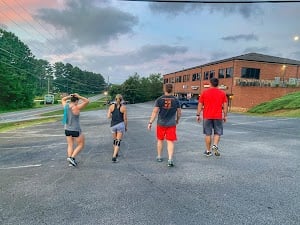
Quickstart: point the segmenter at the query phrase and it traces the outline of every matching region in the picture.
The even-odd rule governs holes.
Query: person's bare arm
[[[196,121],[199,122],[201,121],[201,113],[203,109],[203,103],[199,103],[198,106],[196,116]]]
[[[114,105],[110,105],[107,112],[107,117],[109,120],[112,116],[112,113]]]
[[[182,113],[181,108],[177,108],[176,120],[176,124],[178,124]]]
[[[228,107],[228,103],[226,101],[223,105],[223,121],[226,122],[227,120]]]
[[[152,124],[155,120],[159,110],[159,107],[154,107],[154,108],[151,115],[148,125],[148,130],[151,130],[152,126]]]
[[[89,99],[79,95],[80,94],[75,93],[74,95],[73,93],[73,96],[79,98],[77,99],[81,100],[81,103],[77,105],[79,106],[77,106],[79,110],[80,109],[84,108],[88,103],[89,105]]]
[[[64,107],[66,105],[67,101],[68,100],[73,96],[70,95],[66,95],[68,96],[63,97],[61,101],[62,106]]]
[[[125,130],[127,131],[128,120],[127,119],[127,109],[125,105],[122,105],[123,118],[125,126]]]

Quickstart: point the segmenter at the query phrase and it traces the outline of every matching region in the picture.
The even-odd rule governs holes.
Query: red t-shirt
[[[203,118],[206,119],[222,119],[222,116],[223,104],[227,102],[227,98],[225,92],[217,88],[212,87],[202,92],[199,98],[199,103],[203,103]]]

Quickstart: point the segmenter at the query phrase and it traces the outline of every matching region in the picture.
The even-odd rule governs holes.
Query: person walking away
[[[219,82],[218,78],[211,78],[210,83],[211,87],[208,89],[203,91],[199,98],[199,102],[198,105],[196,118],[197,122],[201,122],[201,113],[203,110],[203,132],[205,136],[205,143],[206,149],[204,153],[207,157],[212,155],[211,149],[216,156],[220,156],[219,148],[218,145],[220,140],[220,136],[223,135],[223,122],[227,122],[227,117],[228,107],[227,98],[225,92],[218,88]],[[213,145],[211,146],[212,141]]]
[[[109,106],[109,108],[107,114],[107,118],[110,119],[111,117],[111,124],[110,126],[112,134],[113,142],[113,150],[112,161],[113,163],[118,162],[117,158],[119,153],[120,145],[124,134],[127,130],[127,111],[126,107],[123,103],[122,105],[123,99],[122,95],[118,94],[117,94],[115,98],[115,103]]]
[[[65,120],[65,124],[64,126],[67,143],[68,144],[67,151],[67,160],[71,166],[77,166],[77,162],[76,162],[75,158],[83,148],[85,139],[80,126],[80,122],[79,118],[81,109],[88,105],[89,101],[87,98],[83,97],[76,93],[63,97],[61,102],[64,108],[64,113],[66,117]],[[66,102],[69,100],[69,103]]]
[[[166,140],[167,144],[168,160],[168,166],[173,168],[174,164],[174,143],[177,139],[176,131],[176,127],[179,122],[181,115],[181,109],[180,104],[178,99],[172,95],[173,89],[173,84],[166,84],[165,86],[164,95],[163,95],[156,99],[154,106],[148,125],[148,130],[151,130],[152,124],[155,120],[158,114],[156,130],[157,146],[157,161],[162,163],[163,159],[162,157],[164,140]]]

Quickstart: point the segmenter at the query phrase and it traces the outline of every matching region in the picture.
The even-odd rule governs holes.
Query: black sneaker
[[[117,157],[112,157],[112,162],[114,163],[118,162],[118,161]]]
[[[220,153],[217,146],[215,145],[212,146],[212,151],[214,151],[215,156],[220,156]]]
[[[68,157],[67,160],[72,166],[76,167],[77,165],[77,161],[76,163],[75,158],[71,157]]]
[[[168,167],[173,167],[174,165],[173,161],[174,160],[170,159],[168,161]]]
[[[205,150],[204,155],[208,156],[206,157],[212,156],[212,155],[211,151],[206,151]]]

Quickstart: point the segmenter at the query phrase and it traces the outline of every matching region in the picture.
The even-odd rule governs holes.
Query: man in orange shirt
[[[215,153],[216,156],[220,156],[218,145],[220,140],[220,136],[223,135],[223,122],[226,122],[227,118],[227,114],[228,108],[227,98],[225,92],[218,88],[219,82],[218,78],[211,78],[210,81],[211,86],[208,90],[203,91],[199,98],[199,102],[197,112],[197,122],[201,122],[201,113],[203,110],[203,132],[205,136],[205,140],[206,150],[204,153],[207,157],[212,155],[211,150]],[[213,144],[211,147],[212,138],[213,140]]]

